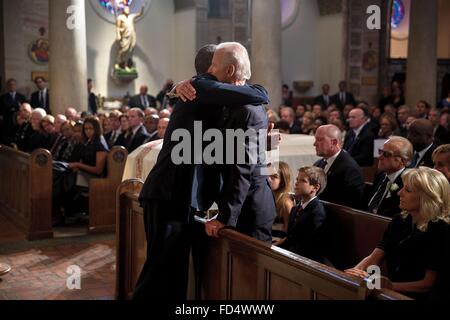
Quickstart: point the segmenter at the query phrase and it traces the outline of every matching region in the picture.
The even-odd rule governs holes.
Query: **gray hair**
[[[235,42],[226,42],[218,45],[216,50],[223,50],[224,54],[223,65],[234,65],[236,68],[236,78],[238,81],[247,80],[251,79],[251,68],[249,56],[246,48],[242,44]]]
[[[32,111],[32,115],[34,114],[38,114],[42,117],[40,118],[44,118],[47,114],[45,110],[41,108],[37,108]]]

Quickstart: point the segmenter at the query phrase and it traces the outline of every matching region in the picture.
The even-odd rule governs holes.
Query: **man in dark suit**
[[[425,119],[415,119],[411,124],[409,128],[407,138],[412,144],[414,148],[414,154],[409,168],[416,168],[422,166],[433,168],[434,166],[432,159],[432,155],[434,151],[437,147],[433,142],[433,125],[429,120]]]
[[[129,106],[132,108],[139,108],[144,111],[147,107],[151,107],[155,108],[156,106],[156,99],[152,96],[148,94],[148,88],[145,84],[140,87],[140,92],[139,94],[132,97],[129,102]]]
[[[332,98],[329,94],[330,90],[330,88],[329,84],[324,84],[322,87],[322,95],[315,97],[314,102],[315,106],[317,104],[322,106],[322,110],[326,110],[328,107],[328,106],[332,104]]]
[[[315,135],[315,141],[314,145],[316,149],[316,154],[324,158],[317,161],[314,165],[323,168],[327,176],[327,185],[319,199],[358,209],[364,206],[362,202],[364,187],[364,182],[361,169],[352,157],[346,151],[341,149],[342,134],[339,128],[333,125],[325,125],[318,128]]]
[[[92,92],[93,87],[93,83],[92,79],[88,79],[87,81],[88,91],[88,112],[93,115],[95,115],[97,112],[97,99],[95,93]]]
[[[199,120],[211,121],[216,118],[219,122],[222,116],[221,110],[223,105],[243,105],[249,103],[259,104],[268,102],[268,98],[264,89],[258,86],[235,86],[218,82],[215,77],[208,75],[193,78],[192,84],[196,91],[197,97],[194,101],[188,102],[183,98],[175,105],[157,161],[147,178],[139,197],[140,202],[144,209],[144,218],[147,241],[147,260],[138,281],[134,295],[134,299],[152,299],[150,298],[184,300],[186,296],[189,249],[189,230],[188,225],[191,212],[193,171],[194,173],[193,158],[194,154],[187,155],[187,162],[183,162],[181,155],[174,150],[181,142],[171,139],[178,133],[187,133],[187,139],[192,138],[194,134],[194,121]],[[197,55],[196,62],[196,69],[198,73],[204,73],[210,64],[215,46],[208,46],[201,49]],[[173,157],[174,151],[177,156]]]
[[[332,98],[333,103],[336,104],[337,108],[342,111],[345,106],[347,105],[351,105],[355,106],[356,104],[353,94],[347,91],[347,86],[346,81],[341,81],[339,84],[339,92],[335,94]]]
[[[405,138],[394,136],[385,142],[382,150],[379,150],[378,170],[380,173],[375,180],[374,185],[368,197],[367,211],[388,217],[392,217],[396,214],[400,213],[399,205],[400,201],[398,193],[403,187],[402,174],[411,161],[413,150],[411,143]]]
[[[128,113],[128,119],[129,121],[131,134],[127,140],[125,146],[129,153],[131,153],[140,146],[147,140],[150,138],[143,124],[144,118],[144,114],[142,110],[138,108],[131,108]]]
[[[433,131],[434,143],[437,145],[445,144],[450,143],[449,138],[448,130],[440,124],[441,110],[436,108],[432,108],[429,113],[428,118],[434,126]]]
[[[222,176],[224,180],[223,187],[218,203],[219,211],[217,219],[206,223],[205,228],[208,235],[217,237],[219,231],[226,226],[233,227],[243,233],[268,243],[272,243],[271,229],[276,215],[275,202],[265,172],[267,165],[265,156],[268,127],[268,119],[265,109],[262,105],[257,106],[245,105],[241,107],[227,107],[225,111],[225,127],[227,131],[225,143],[227,152],[230,145],[234,147],[234,158],[231,164],[227,153],[226,163],[223,167]],[[210,67],[208,72],[216,77],[220,81],[240,86],[244,86],[251,76],[250,62],[246,48],[238,43],[223,43],[217,47]],[[242,137],[245,142],[236,144],[234,136],[230,137],[228,133],[231,128],[240,142]]]
[[[288,123],[289,127],[289,133],[292,134],[301,134],[301,127],[299,123],[295,119],[295,115],[294,110],[290,107],[284,107],[280,109],[281,121]]]
[[[349,114],[349,129],[345,137],[344,148],[353,158],[357,162],[360,167],[373,166],[373,152],[374,140],[375,138],[372,130],[368,124],[369,118],[367,109],[360,107],[358,107],[351,110]]]
[[[14,126],[16,122],[14,118],[16,114],[19,110],[21,104],[26,102],[26,97],[23,95],[17,92],[17,83],[15,79],[9,79],[6,84],[7,88],[7,93],[3,94],[0,98],[0,143],[6,144],[10,144],[14,136]]]
[[[47,87],[47,83],[43,77],[36,77],[34,83],[35,81],[36,86],[38,89],[38,91],[33,92],[30,99],[30,103],[33,108],[41,108],[45,110],[47,114],[51,114],[50,107],[49,95],[49,91]]]

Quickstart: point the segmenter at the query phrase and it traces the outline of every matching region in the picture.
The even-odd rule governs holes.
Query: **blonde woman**
[[[294,206],[294,202],[292,197],[289,193],[291,189],[291,178],[290,169],[288,165],[284,162],[279,162],[272,165],[273,173],[269,177],[269,183],[273,192],[275,200],[277,213],[277,217],[274,223],[282,223],[283,227],[283,231],[286,232],[287,230],[290,212]]]
[[[351,274],[362,277],[367,277],[367,267],[374,265],[381,266],[386,259],[388,275],[393,290],[400,292],[415,298],[426,298],[434,285],[439,267],[442,263],[442,254],[436,245],[442,238],[442,234],[449,222],[450,190],[449,183],[443,174],[436,170],[429,168],[421,167],[417,169],[406,170],[402,178],[404,186],[399,193],[401,214],[394,217],[386,230],[382,240],[374,251],[354,268],[345,271]]]

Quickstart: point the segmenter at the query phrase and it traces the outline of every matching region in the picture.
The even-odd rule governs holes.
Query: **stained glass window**
[[[405,16],[405,6],[402,0],[394,0],[392,8],[391,22],[391,26],[395,29],[399,27],[401,23]]]
[[[122,12],[125,5],[130,7],[133,1],[134,0],[98,0],[99,3],[104,9],[112,14],[114,14],[114,1],[116,1],[117,5],[118,12],[119,14]]]

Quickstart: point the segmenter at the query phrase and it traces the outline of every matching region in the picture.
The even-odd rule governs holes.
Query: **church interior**
[[[238,42],[252,66],[248,83],[265,87],[264,124],[280,135],[277,152],[267,151],[277,164],[264,181],[271,194],[259,200],[247,189],[239,217],[252,217],[247,201],[273,204],[276,210],[270,224],[269,243],[241,226],[249,221],[222,222],[222,205],[205,208],[188,206],[197,213],[187,228],[192,245],[183,261],[185,248],[174,247],[165,262],[163,248],[157,260],[187,272],[176,280],[184,300],[450,300],[450,185],[450,0],[5,0],[0,0],[0,300],[125,300],[145,298],[179,299],[163,278],[144,290],[146,269],[155,271],[150,255],[158,244],[157,231],[148,224],[161,222],[151,218],[142,198],[153,172],[164,167],[162,155],[170,140],[167,133],[175,127],[184,89],[207,72],[213,80],[228,83],[212,72],[218,53]],[[180,212],[180,193],[194,186],[183,184],[184,177],[169,171],[162,173],[161,191],[177,178],[168,194],[178,194],[158,202]],[[205,70],[199,73],[196,59],[207,44],[217,45]],[[221,228],[217,237],[209,237],[208,226]],[[225,189],[220,199],[233,198]]]

